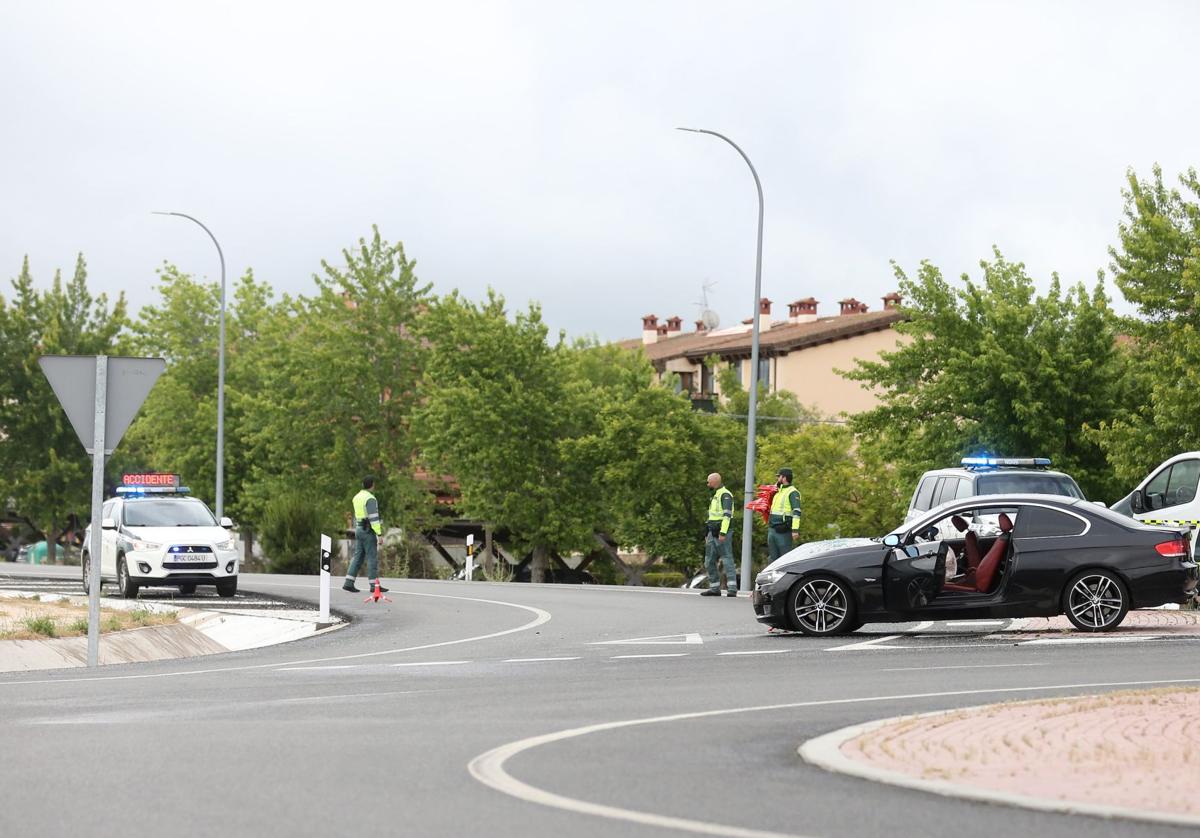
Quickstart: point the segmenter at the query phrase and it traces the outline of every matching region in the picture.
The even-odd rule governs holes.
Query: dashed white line
[[[523,663],[544,662],[567,661],[580,660],[580,656],[566,656],[562,657],[519,658],[503,660],[504,663]]]
[[[769,649],[767,650],[756,650],[736,651],[720,652],[717,656],[741,656],[756,655],[779,654],[788,653],[792,651],[791,649]]]
[[[388,665],[392,667],[411,667],[434,666],[444,666],[463,665],[471,663],[473,661],[459,660],[453,661],[437,661],[407,662],[395,663]]]
[[[878,670],[884,672],[922,671],[937,670],[973,669],[984,668],[1005,668],[1024,667],[1043,666],[1048,664],[1042,663],[1016,663],[1010,664],[970,665],[962,665],[915,667],[891,668]]]
[[[688,653],[661,653],[657,654],[641,654],[619,655],[611,657],[610,660],[629,659],[665,658],[671,658],[688,656]]]
[[[982,626],[1001,625],[1005,623],[1005,620],[955,620],[953,621],[946,621],[946,625],[955,627],[966,626]]]

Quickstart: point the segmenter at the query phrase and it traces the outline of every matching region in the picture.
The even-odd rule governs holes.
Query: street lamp
[[[752,335],[749,394],[748,421],[744,491],[740,590],[750,591],[752,587],[752,559],[751,555],[753,514],[747,507],[753,498],[755,476],[757,390],[759,377],[760,317],[762,246],[764,207],[762,187],[755,168],[746,154],[734,141],[722,134],[711,130],[681,127],[677,130],[711,135],[723,140],[735,149],[747,164],[754,179],[758,197],[758,220],[754,299],[752,311]]]
[[[155,211],[151,214],[175,216],[190,220],[202,228],[208,235],[216,247],[220,260],[221,274],[219,319],[218,386],[217,396],[218,402],[216,464],[215,495],[215,512],[218,520],[224,516],[223,500],[224,404],[225,353],[226,271],[224,256],[218,241],[209,228],[197,219],[184,213]]]

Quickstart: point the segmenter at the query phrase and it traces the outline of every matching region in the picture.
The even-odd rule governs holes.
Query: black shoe
[[[736,597],[737,595],[737,590],[735,589],[733,590],[727,590],[725,594],[729,597]]]
[[[342,587],[343,590],[354,593],[362,592],[355,585],[353,581],[345,581]]]
[[[716,588],[710,588],[701,592],[700,596],[720,596],[720,590]]]

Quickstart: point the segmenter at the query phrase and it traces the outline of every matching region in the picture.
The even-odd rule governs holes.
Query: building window
[[[700,392],[705,395],[711,395],[715,393],[714,375],[712,369],[707,365],[701,365],[701,379]]]
[[[731,365],[735,375],[735,380],[739,387],[743,385],[742,363],[740,361],[736,361]]]
[[[677,384],[677,388],[676,392],[685,392],[691,394],[694,390],[694,373],[690,372],[678,373]]]
[[[759,357],[759,363],[758,378],[759,384],[769,391],[770,389],[770,358],[763,358]]]

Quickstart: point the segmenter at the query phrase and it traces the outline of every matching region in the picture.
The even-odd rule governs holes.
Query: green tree
[[[38,365],[38,357],[45,354],[85,355],[122,354],[126,348],[127,307],[121,294],[110,308],[106,295],[93,297],[87,287],[87,264],[80,253],[71,279],[65,283],[57,270],[49,290],[36,291],[27,258],[14,282],[11,302],[0,296],[0,359],[5,371],[0,380],[0,469],[6,480],[5,491],[16,500],[18,509],[40,529],[51,543],[57,542],[72,515],[84,520],[90,508],[91,462]]]
[[[1123,349],[1130,362],[1123,408],[1107,421],[1099,421],[1092,436],[1106,452],[1120,482],[1117,495],[1129,489],[1161,461],[1179,452],[1200,448],[1200,416],[1196,414],[1194,398],[1200,391],[1200,181],[1194,168],[1180,177],[1180,189],[1166,186],[1160,167],[1155,166],[1149,179],[1139,179],[1133,171],[1128,174],[1123,222],[1119,225],[1119,246],[1110,249],[1114,281],[1127,299],[1137,307],[1140,316],[1126,319],[1121,326],[1131,340]]]
[[[570,348],[561,337],[551,343],[536,304],[510,318],[503,298],[490,291],[485,302],[472,303],[455,292],[435,302],[421,322],[421,334],[432,346],[416,420],[424,456],[435,470],[455,475],[460,486],[459,510],[464,516],[487,521],[512,533],[515,547],[532,550],[531,579],[543,582],[551,552],[590,548],[597,513],[586,475],[565,455],[563,442],[579,435],[591,420],[582,380],[571,374]]]
[[[268,502],[300,485],[318,505],[325,525],[339,527],[347,525],[351,499],[364,473],[374,473],[385,524],[420,529],[431,515],[432,496],[416,474],[416,446],[412,418],[427,353],[416,331],[428,298],[428,286],[419,282],[401,243],[388,243],[374,227],[371,237],[344,251],[340,266],[323,261],[312,298],[285,298],[276,306],[261,305],[247,376],[247,389],[238,396],[247,442],[244,464],[248,480],[244,490],[246,515],[260,521]]]
[[[992,261],[981,262],[983,277],[979,284],[964,275],[962,287],[953,288],[934,265],[923,262],[915,280],[896,267],[909,319],[896,327],[905,340],[895,351],[883,353],[878,361],[861,362],[847,375],[879,391],[881,405],[853,418],[853,428],[875,438],[883,454],[898,464],[901,484],[909,488],[923,470],[949,465],[965,454],[984,450],[1012,456],[1050,456],[1057,466],[1073,474],[1090,497],[1110,497],[1114,484],[1103,452],[1084,427],[1112,420],[1127,394],[1125,356],[1116,349],[1118,321],[1110,308],[1101,279],[1090,293],[1081,283],[1064,292],[1056,275],[1047,293],[1039,296],[1022,263],[1009,262],[996,250]]]
[[[132,466],[179,473],[197,495],[211,502],[215,494],[215,478],[220,290],[217,282],[201,282],[168,263],[159,271],[158,304],[143,308],[134,329],[137,352],[165,358],[169,365],[148,398],[130,432],[130,449],[125,459]],[[224,504],[226,513],[240,521],[248,512],[245,496],[248,469],[247,410],[259,390],[263,358],[257,343],[264,321],[273,315],[270,287],[257,281],[249,269],[236,285],[226,313],[225,454]],[[253,529],[244,522],[242,533],[248,542]]]

